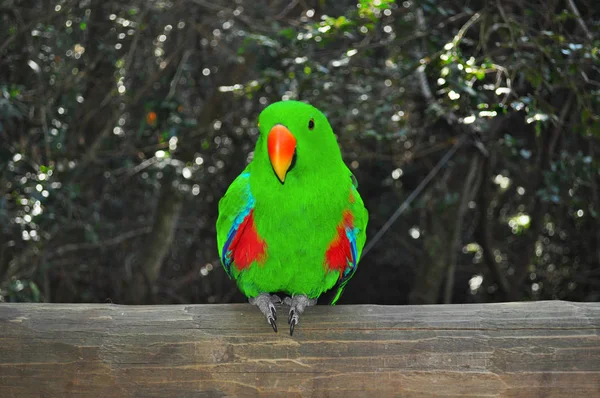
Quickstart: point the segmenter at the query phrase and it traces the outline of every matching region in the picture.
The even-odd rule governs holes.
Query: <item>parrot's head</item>
[[[258,120],[260,135],[255,155],[267,157],[274,173],[273,177],[278,179],[283,185],[289,173],[305,174],[327,172],[328,165],[337,165],[342,164],[340,151],[336,138],[328,121],[324,114],[316,108],[306,103],[291,100],[273,103],[262,111]]]

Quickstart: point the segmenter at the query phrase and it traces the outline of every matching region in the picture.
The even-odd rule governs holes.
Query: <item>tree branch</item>
[[[571,92],[561,108],[558,121],[555,125],[546,150],[539,154],[536,171],[537,175],[532,191],[533,198],[531,202],[530,211],[531,211],[530,224],[528,231],[528,237],[525,245],[519,256],[520,261],[516,263],[516,267],[513,279],[513,289],[510,293],[509,299],[514,300],[518,299],[518,293],[528,273],[528,267],[534,254],[535,244],[542,230],[543,224],[543,218],[546,207],[537,191],[543,187],[543,173],[545,169],[549,167],[552,161],[556,147],[570,113],[575,97],[575,93]]]
[[[457,211],[457,215],[454,227],[452,241],[450,247],[446,281],[444,293],[444,303],[448,304],[452,302],[452,294],[454,286],[455,275],[458,251],[460,251],[462,230],[464,217],[468,208],[468,204],[471,198],[472,191],[472,187],[481,168],[481,153],[475,152],[471,159],[469,171],[466,178],[461,195],[461,200]]]
[[[596,240],[596,256],[597,266],[600,267],[600,194],[598,186],[598,173],[592,166],[591,175],[591,182],[592,190],[593,206],[596,212],[596,226],[595,230]],[[590,145],[589,152],[592,159],[598,159],[595,157],[596,153],[596,149],[597,143],[592,137]]]
[[[489,213],[490,195],[489,188],[492,175],[492,164],[496,154],[492,152],[490,157],[483,160],[482,171],[482,182],[478,199],[478,206],[480,214],[477,228],[477,240],[482,250],[482,254],[484,261],[488,268],[494,280],[498,285],[504,300],[510,294],[510,286],[508,280],[501,269],[500,265],[495,259],[491,229],[489,219]]]
[[[567,3],[569,7],[573,13],[576,17],[576,19],[579,25],[589,40],[593,40],[593,36],[587,27],[574,1],[572,0],[567,0]]]
[[[151,231],[151,227],[147,226],[145,227],[126,232],[115,237],[94,243],[74,243],[61,246],[47,255],[47,258],[51,258],[78,251],[96,249],[117,245],[126,241],[148,233]]]

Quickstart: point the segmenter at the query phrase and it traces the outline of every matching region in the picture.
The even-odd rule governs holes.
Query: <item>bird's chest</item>
[[[257,199],[255,207],[256,224],[259,235],[263,236],[266,242],[270,254],[301,255],[323,253],[335,238],[336,234],[336,229],[342,220],[344,211],[347,207],[347,203],[339,192],[329,192],[327,193],[305,196],[296,200],[278,200],[261,202]]]
[[[279,201],[261,204],[257,201],[255,209],[257,220],[257,224],[267,228],[274,229],[283,233],[302,233],[328,227],[329,226],[335,227],[341,218],[344,210],[344,204],[339,200],[334,200],[331,195],[324,195],[321,197],[312,197],[306,200],[301,200],[290,202],[283,202]]]

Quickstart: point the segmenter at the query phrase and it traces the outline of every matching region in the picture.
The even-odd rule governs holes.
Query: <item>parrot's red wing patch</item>
[[[230,253],[231,251],[234,266],[239,271],[249,267],[253,262],[264,263],[265,258],[266,244],[260,237],[258,234],[254,220],[253,209],[245,218],[240,225],[229,248]]]
[[[353,255],[350,241],[346,232],[347,228],[352,229],[353,227],[354,217],[350,211],[345,211],[343,214],[343,219],[337,227],[337,234],[326,252],[326,266],[331,271],[338,270],[340,273],[340,278],[343,274],[347,267],[352,266]]]

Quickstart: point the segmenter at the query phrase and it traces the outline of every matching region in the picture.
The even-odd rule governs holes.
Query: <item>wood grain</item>
[[[256,308],[249,305],[206,305],[134,306],[73,304],[0,304],[0,397],[63,397],[67,396],[130,397],[312,396],[316,397],[405,396],[600,397],[600,303],[547,302],[424,306],[319,306],[307,309],[292,338],[286,333],[284,308],[279,308],[280,333],[275,334]]]

